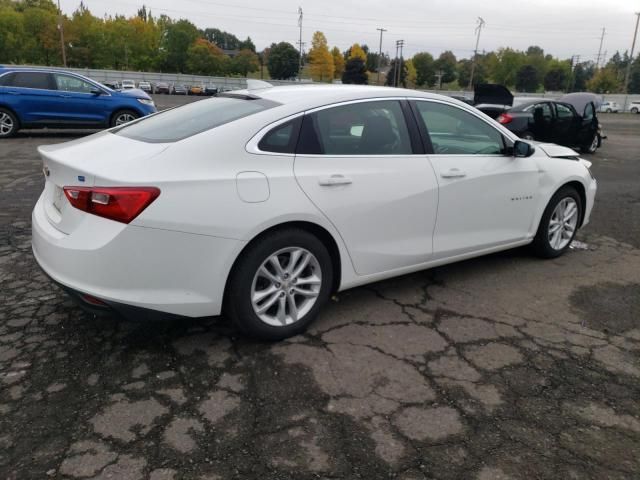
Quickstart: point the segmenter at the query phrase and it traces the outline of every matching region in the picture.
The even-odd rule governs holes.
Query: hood
[[[514,98],[512,94],[504,85],[494,84],[477,84],[474,89],[474,105],[483,104],[506,105],[511,106],[513,105]]]
[[[568,147],[563,146],[549,143],[542,143],[534,142],[536,146],[546,153],[550,157],[555,158],[578,159],[579,155],[576,151]]]
[[[140,89],[135,88],[137,89],[123,89],[125,90],[120,89],[116,91],[119,95],[135,98],[142,98],[151,100],[151,98],[147,93]]]
[[[581,116],[585,110],[585,108],[589,103],[593,103],[596,109],[597,110],[602,104],[602,99],[596,95],[592,93],[584,92],[577,92],[564,95],[558,99],[559,102],[563,102],[572,105]]]

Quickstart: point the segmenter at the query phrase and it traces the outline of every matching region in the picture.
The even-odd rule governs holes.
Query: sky
[[[84,0],[85,5],[97,16],[120,14],[132,16],[143,3],[156,15],[165,14],[175,19],[186,18],[200,28],[210,27],[228,31],[241,39],[251,36],[258,50],[281,41],[298,42],[298,6],[303,9],[302,38],[308,51],[313,32],[320,30],[326,35],[330,47],[337,46],[344,51],[353,43],[367,44],[377,52],[381,33],[376,28],[384,28],[382,50],[395,57],[396,40],[404,40],[404,56],[408,57],[420,51],[427,51],[436,56],[445,50],[452,50],[458,58],[470,57],[475,47],[477,18],[482,17],[486,23],[481,33],[479,51],[508,47],[524,50],[530,45],[537,45],[556,57],[565,58],[580,54],[580,61],[597,60],[602,29],[606,29],[602,51],[608,59],[616,50],[630,50],[636,18],[634,12],[640,12],[640,0],[373,0],[361,1],[339,0],[270,0],[261,2],[254,0]],[[60,0],[62,11],[69,15],[78,7],[80,0]],[[635,51],[640,49],[640,38]]]

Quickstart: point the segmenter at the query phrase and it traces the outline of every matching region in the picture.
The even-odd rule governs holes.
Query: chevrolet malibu
[[[33,211],[33,254],[44,271],[88,308],[115,311],[132,318],[227,316],[246,334],[266,339],[281,339],[304,331],[333,292],[440,265],[529,244],[538,256],[551,259],[565,253],[579,228],[588,223],[597,188],[587,162],[567,147],[525,142],[477,110],[451,98],[409,90],[376,87],[299,85],[232,92],[177,108],[69,143],[40,147],[46,186]]]

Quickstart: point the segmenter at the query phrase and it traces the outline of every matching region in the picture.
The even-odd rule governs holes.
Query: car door
[[[574,110],[571,106],[561,103],[554,102],[555,115],[551,139],[549,140],[555,143],[566,146],[572,146],[575,144],[577,129],[579,120]]]
[[[432,236],[437,210],[437,182],[432,168],[423,152],[416,127],[406,102],[399,99],[381,99],[353,102],[321,108],[305,114],[297,147],[294,168],[296,179],[308,197],[338,230],[348,250],[356,272],[360,275],[368,275],[420,264],[428,261],[432,254]]]
[[[108,103],[111,97],[106,90],[101,89],[97,86],[78,77],[72,75],[61,73],[55,73],[54,77],[60,99],[59,104],[59,113],[61,120],[68,124],[91,125],[103,125],[108,121],[110,113]],[[103,92],[100,94],[92,93],[97,91]]]
[[[457,106],[434,100],[416,100],[413,105],[428,148],[428,157],[434,169],[439,186],[438,211],[433,243],[434,258],[451,257],[503,245],[515,243],[526,239],[532,232],[535,207],[537,203],[539,171],[534,158],[516,158],[510,153],[509,142],[497,128],[475,113]]]
[[[552,140],[552,127],[553,117],[551,105],[549,102],[541,102],[541,103],[534,105],[532,109],[533,115],[533,126],[532,126],[534,137],[537,141],[548,142]]]
[[[590,145],[597,133],[598,127],[598,119],[597,119],[595,106],[591,102],[586,105],[582,116],[579,120],[579,128],[574,143],[575,145],[586,146]]]
[[[51,74],[46,72],[30,71],[17,71],[10,74],[11,78],[6,83],[4,90],[7,97],[7,101],[16,112],[22,124],[47,124],[56,119],[55,116],[57,95]]]

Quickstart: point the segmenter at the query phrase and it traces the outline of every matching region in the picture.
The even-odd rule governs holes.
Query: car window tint
[[[7,73],[7,74],[0,76],[0,86],[11,86],[12,84],[12,80],[14,76],[14,73]]]
[[[409,155],[413,153],[409,134],[399,102],[394,100],[363,102],[325,109],[305,116],[297,153],[332,155]]]
[[[199,101],[144,118],[131,124],[120,127],[112,132],[118,135],[145,142],[156,143],[174,142],[194,135],[247,116],[260,112],[277,105],[277,103],[260,99],[249,100],[238,98],[218,97],[211,99]]]
[[[258,147],[261,151],[279,153],[295,153],[295,151],[301,119],[301,117],[299,117],[276,127],[269,131],[259,142]]]
[[[563,119],[571,118],[575,115],[573,115],[573,111],[568,107],[564,105],[560,104],[556,104],[556,109],[558,117],[558,118]]]
[[[15,87],[39,89],[50,89],[49,74],[44,72],[14,72],[14,76],[11,84]]]
[[[61,74],[55,74],[55,78],[58,90],[70,92],[87,93],[91,93],[92,90],[96,88],[92,84],[81,79],[73,76]]]
[[[504,141],[501,133],[479,118],[460,108],[439,103],[419,101],[416,105],[420,117],[428,131],[435,154],[460,154],[469,155],[492,154],[502,154],[504,150]]]

